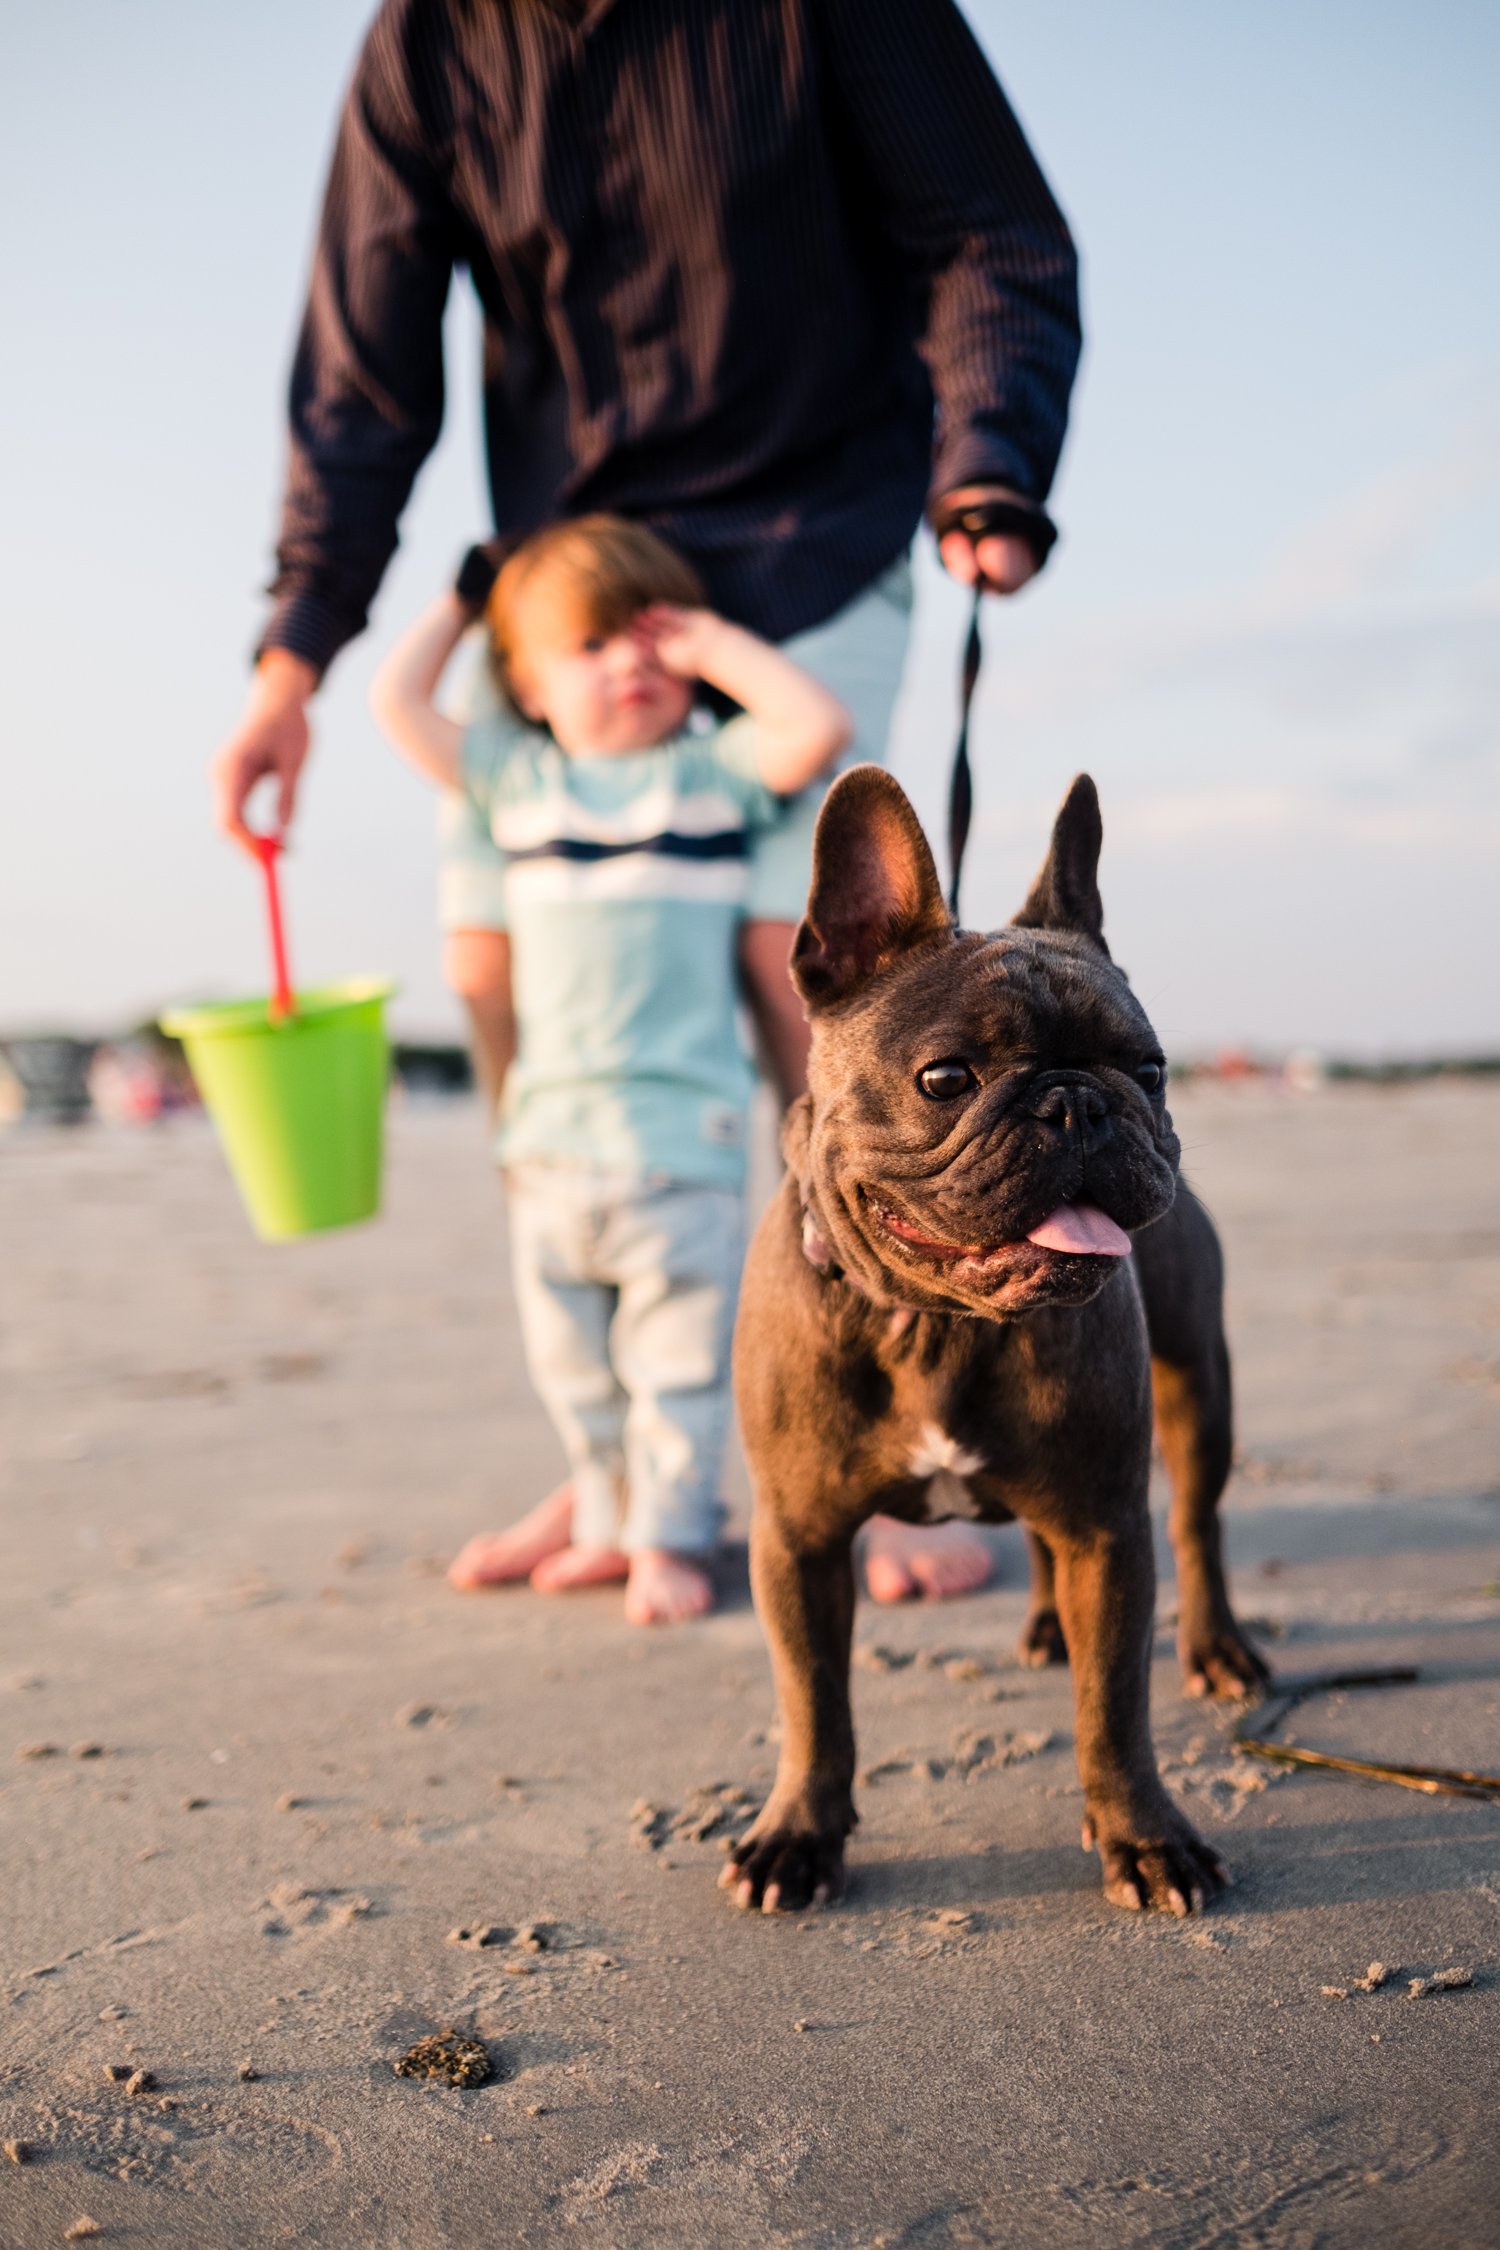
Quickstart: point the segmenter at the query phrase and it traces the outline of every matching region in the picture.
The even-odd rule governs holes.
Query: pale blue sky
[[[971,12],[1077,231],[1085,261],[1088,354],[1055,505],[1066,539],[1039,587],[993,620],[976,742],[979,814],[965,898],[970,920],[1000,919],[1017,902],[1070,773],[1088,765],[1104,795],[1108,929],[1171,1048],[1244,1041],[1368,1052],[1500,1043],[1500,292],[1496,286],[1500,18],[1490,0],[1054,0],[1028,10],[976,0]],[[0,1023],[110,1024],[181,994],[248,989],[263,981],[253,879],[209,831],[205,762],[237,711],[267,568],[281,453],[280,402],[327,146],[366,0],[261,0],[251,9],[174,0],[57,0],[0,10],[0,199],[7,218],[0,401],[7,438],[0,590],[5,628],[7,815],[0,827]],[[401,1022],[436,1031],[455,1023],[435,972],[428,803],[377,740],[363,708],[370,665],[483,524],[474,322],[462,284],[451,310],[449,427],[414,501],[370,634],[338,663],[327,694],[290,877],[294,943],[304,979],[382,968],[402,978]],[[927,815],[940,809],[962,605],[927,558],[895,761]]]

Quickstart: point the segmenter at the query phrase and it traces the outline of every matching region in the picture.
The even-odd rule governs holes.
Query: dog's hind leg
[[[1188,1695],[1242,1698],[1261,1690],[1269,1681],[1269,1671],[1240,1629],[1231,1609],[1223,1567],[1219,1503],[1232,1462],[1228,1353],[1219,1338],[1218,1350],[1205,1363],[1174,1365],[1159,1357],[1152,1360],[1152,1382],[1157,1435],[1172,1489],[1169,1523],[1178,1580],[1178,1648],[1185,1691]]]
[[[1067,1662],[1067,1648],[1057,1604],[1054,1558],[1044,1538],[1028,1526],[1025,1531],[1030,1569],[1030,1596],[1028,1612],[1018,1642],[1017,1653],[1022,1663],[1035,1668]]]
[[[1219,1505],[1232,1466],[1233,1440],[1231,1368],[1222,1317],[1223,1261],[1216,1233],[1206,1211],[1182,1182],[1172,1212],[1136,1238],[1136,1258],[1149,1327],[1156,1433],[1172,1490],[1169,1524],[1178,1581],[1178,1646],[1186,1694],[1242,1698],[1263,1688],[1271,1676],[1232,1615],[1223,1565]]]
[[[734,1844],[720,1882],[741,1906],[792,1911],[838,1896],[843,1889],[844,1842],[856,1819],[852,1799],[855,1747],[849,1688],[849,1668],[855,1600],[852,1531],[824,1545],[810,1545],[758,1500],[751,1527],[751,1572],[756,1609],[770,1646],[779,1704],[783,1747],[772,1795],[747,1833]]]

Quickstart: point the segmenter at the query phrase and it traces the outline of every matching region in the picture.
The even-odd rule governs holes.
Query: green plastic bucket
[[[299,993],[292,1017],[272,1023],[266,999],[177,1009],[161,1018],[161,1029],[182,1040],[198,1089],[209,1111],[252,1223],[262,1239],[275,1241],[355,1223],[379,1210],[388,1046],[382,1011],[395,986],[367,977]]]

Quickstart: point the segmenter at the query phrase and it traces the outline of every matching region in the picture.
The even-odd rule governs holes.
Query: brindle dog
[[[1033,1546],[1033,1598],[1021,1648],[1028,1661],[1072,1660],[1085,1848],[1097,1847],[1110,1900],[1187,1912],[1228,1877],[1163,1789],[1151,1745],[1147,1694],[1155,1577],[1146,1499],[1153,1413],[1171,1477],[1182,1661],[1190,1693],[1245,1694],[1267,1676],[1234,1621],[1223,1580],[1216,1509],[1230,1461],[1230,1378],[1221,1320],[1221,1257],[1210,1219],[1177,1177],[1179,1147],[1164,1103],[1166,1068],[1156,1035],[1105,944],[1096,875],[1102,832],[1093,782],[1076,779],[1057,819],[1048,858],[1015,922],[987,936],[954,927],[916,814],[894,779],[867,765],[834,784],[817,828],[812,888],[792,960],[813,1029],[809,1092],[790,1113],[784,1143],[789,1171],[750,1248],[736,1342],[736,1394],[756,1494],[750,1555],[757,1608],[771,1645],[784,1733],[780,1769],[767,1806],[733,1850],[722,1880],[742,1905],[795,1910],[841,1889],[855,1759],[848,1676],[855,1595],[851,1542],[867,1518],[1022,1520]]]

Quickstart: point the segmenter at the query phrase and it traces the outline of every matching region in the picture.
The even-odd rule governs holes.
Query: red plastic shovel
[[[276,861],[284,846],[284,835],[279,831],[273,834],[255,836],[255,850],[263,871],[273,970],[273,989],[267,1006],[271,1023],[283,1022],[295,1013],[295,1000],[289,973]]]

